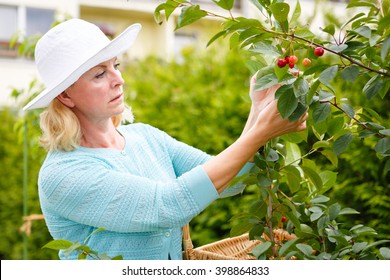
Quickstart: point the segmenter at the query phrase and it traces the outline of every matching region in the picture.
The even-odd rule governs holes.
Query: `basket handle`
[[[182,231],[183,235],[183,256],[185,259],[189,259],[189,255],[188,257],[189,251],[193,249],[193,244],[191,239],[190,234],[189,224],[187,224],[183,227]]]

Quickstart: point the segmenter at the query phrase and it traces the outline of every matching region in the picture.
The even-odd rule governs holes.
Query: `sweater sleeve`
[[[158,131],[163,135],[159,135],[165,140],[162,142],[166,143],[176,174],[179,176],[184,173],[199,165],[203,164],[207,161],[213,157],[202,151],[177,140],[173,138],[164,132]],[[239,181],[238,183],[225,189],[220,195],[220,198],[224,198],[233,196],[242,193],[244,190],[246,185]],[[237,175],[236,177],[239,177],[250,172],[250,170],[254,167],[254,163],[247,162]]]
[[[75,222],[118,232],[142,232],[153,231],[165,228],[182,227],[198,214],[214,200],[218,198],[218,194],[202,166],[198,166],[176,178],[168,181],[158,181],[113,170],[104,165],[104,162],[88,157],[74,157],[70,159],[62,159],[45,165],[41,170],[39,178],[39,190],[42,207],[58,215]]]

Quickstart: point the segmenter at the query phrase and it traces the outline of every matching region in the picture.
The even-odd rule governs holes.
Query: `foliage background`
[[[123,74],[127,84],[126,88],[127,102],[132,106],[137,122],[149,123],[165,131],[178,139],[212,154],[218,153],[234,141],[240,134],[249,111],[248,90],[248,82],[251,74],[240,55],[235,51],[229,51],[220,46],[203,51],[188,49],[184,50],[182,60],[167,62],[154,57],[124,65]],[[388,238],[390,234],[390,174],[383,173],[384,165],[375,153],[375,143],[368,138],[361,140],[354,139],[346,151],[340,155],[337,168],[315,153],[310,158],[320,165],[322,170],[330,170],[338,172],[338,181],[327,195],[344,206],[354,208],[362,213],[357,216],[347,216],[349,225],[361,223],[374,228],[379,234],[378,238]],[[0,165],[0,259],[23,259],[23,234],[18,231],[22,224],[23,208],[23,119],[19,112],[2,107],[0,127]],[[191,222],[191,233],[195,246],[207,243],[227,237],[232,226],[230,218],[247,207],[247,202],[258,192],[250,188],[245,191],[245,195],[216,201]],[[46,153],[36,144],[39,136],[38,113],[33,113],[24,117],[28,123],[29,154],[28,185],[28,214],[40,213],[36,182],[39,168]],[[390,127],[390,94],[386,95],[384,101],[378,96],[369,101],[360,94],[366,81],[359,78],[354,84],[347,84],[341,80],[336,82],[337,91],[341,90],[355,107],[363,106],[371,108],[379,113],[383,125]],[[56,252],[41,249],[51,238],[43,221],[33,222],[32,233],[28,238],[28,259],[57,259]],[[308,142],[315,138],[310,133]],[[333,59],[327,56],[323,59]]]

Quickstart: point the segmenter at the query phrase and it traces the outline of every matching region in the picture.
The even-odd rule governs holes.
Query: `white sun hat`
[[[35,49],[35,62],[40,76],[46,89],[29,102],[22,110],[27,110],[47,107],[51,101],[79,79],[80,76],[92,68],[101,63],[117,56],[125,52],[134,42],[142,26],[137,23],[130,26],[113,40],[108,39],[98,26],[86,21],[74,18],[59,24],[48,31],[38,42]]]

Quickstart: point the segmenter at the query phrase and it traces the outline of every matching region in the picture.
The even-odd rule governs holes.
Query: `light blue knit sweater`
[[[94,250],[112,257],[120,255],[125,259],[169,259],[182,259],[182,239],[181,228],[219,196],[208,176],[201,165],[212,157],[205,153],[176,140],[160,130],[144,124],[132,124],[117,128],[127,141],[124,151],[106,148],[90,148],[80,147],[70,152],[55,151],[49,153],[40,171],[38,184],[41,207],[49,230],[54,239],[64,239],[83,243],[85,238],[98,228],[106,229],[92,235],[86,244]],[[224,191],[225,197],[242,191],[241,186]],[[77,253],[66,256],[61,250],[60,259],[77,259]],[[248,172],[253,165],[249,163],[239,173]]]

